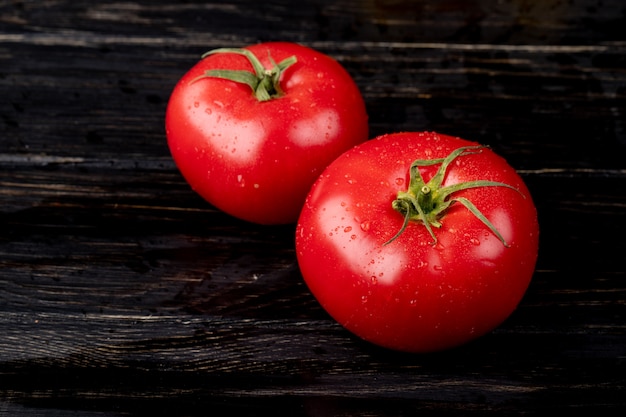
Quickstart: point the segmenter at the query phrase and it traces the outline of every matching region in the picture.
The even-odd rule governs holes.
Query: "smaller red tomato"
[[[382,136],[357,146],[346,152],[330,164],[313,186],[298,221],[296,236],[296,251],[302,275],[313,294],[330,315],[346,328],[366,340],[388,348],[411,352],[426,352],[450,348],[467,342],[487,333],[503,322],[515,309],[526,291],[534,270],[538,249],[538,225],[536,211],[527,187],[514,169],[492,151],[475,143],[440,134],[408,132]]]
[[[166,113],[166,130],[170,151],[181,173],[194,190],[216,207],[238,218],[262,224],[278,224],[295,222],[311,185],[327,165],[344,151],[368,139],[367,115],[364,102],[356,84],[340,64],[326,55],[307,47],[291,43],[277,42],[259,44],[240,49],[220,49],[210,52],[181,78],[171,94]]]

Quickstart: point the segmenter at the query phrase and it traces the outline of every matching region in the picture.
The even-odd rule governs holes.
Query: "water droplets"
[[[468,233],[465,233],[464,236],[473,246],[478,246],[481,244],[480,239],[476,238],[478,237],[473,236]]]
[[[356,180],[353,178],[352,178],[350,174],[345,174],[344,178],[345,177],[348,184],[352,185],[356,183]]]

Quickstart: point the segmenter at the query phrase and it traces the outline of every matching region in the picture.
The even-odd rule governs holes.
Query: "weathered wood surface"
[[[617,414],[626,410],[626,284],[623,237],[626,232],[626,6],[619,0],[544,1],[339,1],[185,2],[160,0],[136,2],[38,1],[0,1],[0,416],[194,416],[235,411],[244,416],[272,412],[292,416],[509,415],[578,410]],[[371,120],[371,134],[402,130],[434,130],[487,143],[518,169],[528,183],[540,213],[541,249],[536,274],[525,299],[510,319],[492,334],[459,349],[430,355],[405,355],[378,349],[352,337],[324,313],[304,286],[295,263],[292,226],[262,227],[239,222],[215,210],[190,191],[172,163],[164,137],[163,116],[170,91],[177,80],[208,48],[241,45],[268,40],[298,41],[338,58],[363,90]]]

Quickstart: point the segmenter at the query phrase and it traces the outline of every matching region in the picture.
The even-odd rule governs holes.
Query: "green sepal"
[[[443,225],[441,220],[452,204],[459,203],[467,209],[487,227],[502,243],[506,247],[510,247],[499,231],[478,209],[471,201],[464,197],[452,198],[452,194],[462,190],[485,187],[505,187],[517,191],[524,197],[518,189],[506,183],[484,180],[469,181],[448,186],[442,186],[450,164],[459,157],[482,152],[483,145],[460,147],[444,158],[425,160],[416,160],[411,164],[409,185],[406,191],[399,191],[392,205],[393,209],[403,214],[404,220],[401,229],[383,245],[388,245],[400,236],[406,229],[411,221],[419,221],[425,226],[433,239],[432,244],[436,245],[437,239],[432,227],[439,228]],[[426,184],[418,168],[441,164],[429,182]]]
[[[254,73],[244,70],[230,70],[226,69],[214,70],[207,70],[200,76],[191,81],[192,83],[204,78],[220,78],[247,85],[251,88],[252,92],[259,101],[266,101],[280,97],[284,94],[280,86],[280,77],[285,70],[296,63],[297,59],[294,55],[283,60],[277,64],[270,55],[269,58],[272,64],[272,68],[266,69],[255,55],[250,50],[239,48],[219,48],[202,54],[203,59],[211,55],[225,53],[232,53],[245,56],[253,67]]]

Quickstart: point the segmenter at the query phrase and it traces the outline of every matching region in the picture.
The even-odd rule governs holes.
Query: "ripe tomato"
[[[262,224],[292,223],[296,221],[309,188],[325,167],[343,152],[368,138],[367,116],[364,101],[354,81],[340,64],[326,55],[304,46],[285,42],[259,44],[240,49],[221,49],[209,52],[181,78],[171,94],[166,113],[166,130],[169,148],[179,170],[193,189],[214,206],[238,218]]]
[[[296,231],[296,252],[302,275],[311,291],[328,313],[346,328],[362,338],[388,348],[411,352],[427,352],[455,347],[487,333],[503,322],[515,309],[525,293],[534,270],[538,249],[538,225],[536,211],[527,187],[513,168],[491,150],[468,141],[435,133],[406,132],[380,136],[349,150],[328,166],[313,186],[300,216]]]

